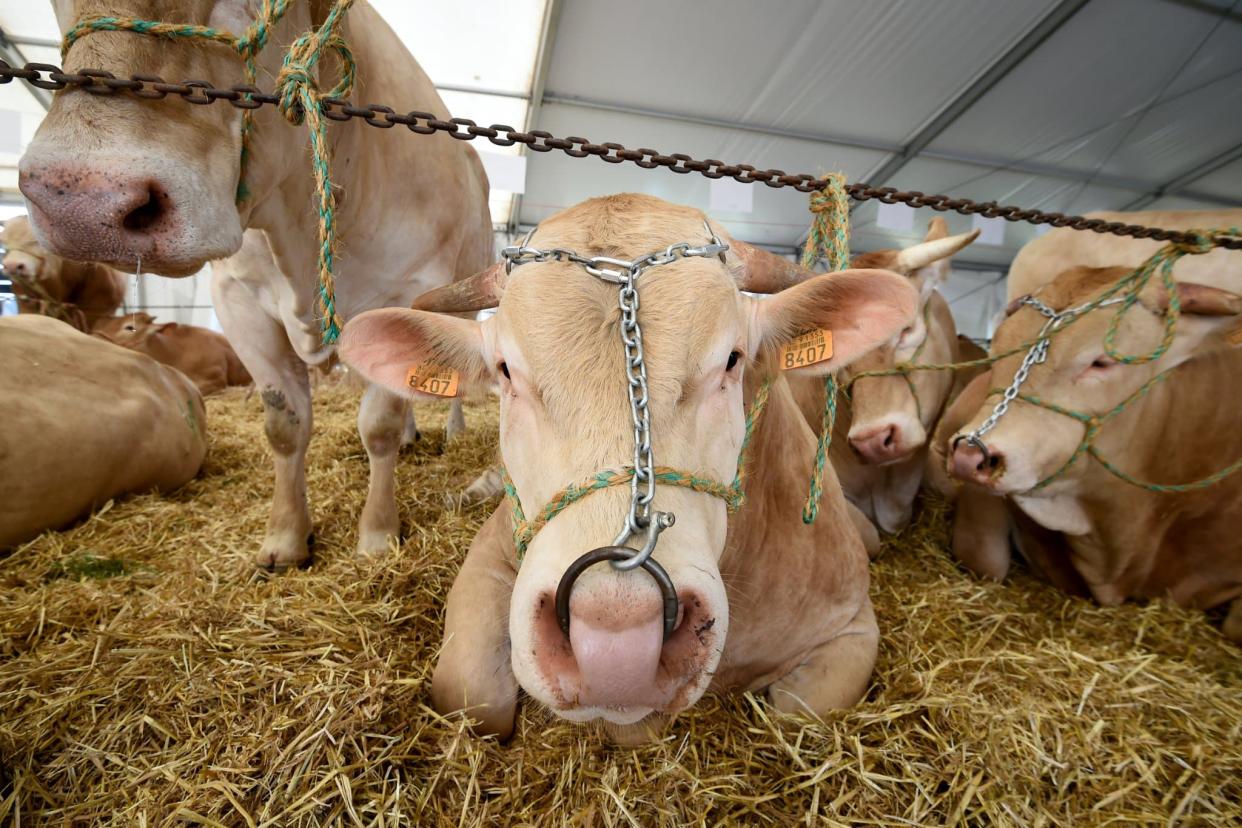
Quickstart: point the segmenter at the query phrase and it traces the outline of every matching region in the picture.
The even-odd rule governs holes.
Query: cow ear
[[[841,369],[890,339],[914,320],[918,304],[918,292],[907,279],[889,271],[864,269],[845,271],[817,276],[758,303],[761,350],[768,360],[778,360],[781,351],[804,333],[822,330],[831,332],[831,356],[820,361],[793,360],[800,365],[791,369],[800,373],[823,375]]]
[[[1180,306],[1182,313],[1205,316],[1236,316],[1242,312],[1242,296],[1219,288],[1196,283],[1178,282],[1176,288]],[[1150,306],[1161,312],[1167,311],[1169,304],[1169,293],[1161,286],[1154,285],[1148,290],[1154,290],[1155,294],[1150,300]]]
[[[363,313],[348,322],[343,330],[339,345],[340,359],[369,380],[401,395],[412,398],[462,397],[468,389],[491,383],[491,372],[483,354],[483,340],[480,324],[476,321],[422,311],[399,308],[384,308]]]

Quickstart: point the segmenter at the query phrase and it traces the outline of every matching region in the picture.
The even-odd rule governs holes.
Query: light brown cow
[[[20,181],[38,237],[57,254],[102,261],[170,276],[192,275],[206,262],[233,256],[213,265],[213,298],[220,324],[262,394],[276,478],[270,519],[256,562],[273,569],[306,562],[312,526],[305,481],[305,456],[313,422],[307,366],[323,363],[334,350],[320,342],[321,321],[316,307],[318,236],[308,131],[289,124],[275,106],[258,109],[244,184],[250,195],[239,207],[235,202],[240,176],[241,112],[227,105],[189,106],[174,98],[156,102],[123,95],[101,98],[70,88],[58,94],[19,166]],[[419,293],[483,269],[494,254],[485,172],[473,148],[446,135],[417,136],[382,133],[356,120],[327,126],[337,207],[336,304],[344,320],[372,307],[408,306]],[[232,47],[202,40],[159,38],[124,31],[91,33],[74,43],[63,60],[67,72],[91,66],[125,77],[147,73],[171,79],[206,78],[223,88],[244,82],[242,61]],[[450,117],[431,82],[383,19],[365,0],[351,7],[341,31],[359,66],[353,100],[400,102],[401,107]],[[358,425],[371,465],[370,485],[359,523],[358,552],[385,552],[400,530],[394,487],[395,464],[408,409],[406,400],[374,386],[363,395]],[[62,32],[86,16],[110,15],[202,25],[241,34],[252,22],[258,3],[239,0],[54,0]],[[258,58],[260,83],[269,89],[281,70],[284,47],[325,19],[330,0],[293,0]],[[335,54],[329,53],[310,70],[322,91],[332,89],[340,72]],[[463,427],[459,408],[450,422],[452,433]]]
[[[899,331],[912,317],[917,294],[904,277],[873,269],[813,277],[771,254],[734,241],[728,259],[688,258],[646,271],[638,282],[656,462],[728,482],[735,474],[747,409],[764,377],[773,377],[770,399],[749,448],[746,505],[730,518],[722,501],[687,489],[659,485],[655,508],[676,512],[676,524],[664,532],[655,555],[675,583],[681,609],[677,629],[663,642],[660,593],[646,572],[618,573],[606,565],[587,568],[570,595],[568,636],[559,628],[552,597],[570,561],[614,538],[629,503],[628,487],[608,488],[570,506],[536,534],[520,566],[515,559],[510,504],[503,502],[475,538],[448,599],[445,640],[433,681],[432,698],[440,711],[469,710],[484,731],[507,735],[512,731],[519,686],[562,718],[609,721],[626,739],[648,736],[659,721],[692,705],[708,687],[766,689],[778,709],[818,712],[854,704],[865,692],[876,655],[878,632],[868,593],[867,558],[835,476],[828,468],[817,522],[808,526],[800,519],[814,453],[814,439],[775,360],[775,349],[801,331],[829,327],[835,340],[832,359],[793,371],[820,376],[839,369]],[[500,451],[526,515],[535,515],[558,488],[603,469],[631,463],[633,433],[620,338],[617,286],[592,278],[574,263],[549,262],[519,266],[508,278],[499,264],[470,281],[423,296],[415,307],[457,312],[499,302],[498,313],[482,323],[418,310],[380,310],[361,315],[346,326],[342,359],[373,380],[408,394],[407,369],[431,362],[458,370],[463,383],[500,385]],[[590,200],[545,220],[531,239],[532,246],[631,259],[679,242],[707,243],[702,212],[633,194]],[[772,292],[795,285],[762,302],[739,291]]]
[[[1030,294],[1059,274],[1074,267],[1137,267],[1157,252],[1164,242],[1057,228],[1027,243],[1015,257],[1010,269],[1007,284],[1008,301]],[[1182,230],[1242,227],[1242,209],[1219,209],[1203,211],[1093,212],[1087,216],[1107,221]],[[1236,252],[1218,249],[1205,254],[1185,257],[1176,265],[1179,280],[1233,290],[1242,290],[1242,270],[1238,265]]]
[[[201,396],[186,376],[145,356],[82,333],[58,321],[33,314],[0,319],[0,350],[6,362],[0,374],[0,517],[0,550],[24,542],[45,530],[62,527],[110,499],[131,492],[174,489],[197,475],[206,451],[206,418]]]
[[[1242,511],[1242,473],[1210,487],[1186,493],[1155,492],[1120,480],[1091,455],[1082,454],[1063,470],[1084,438],[1085,425],[1075,419],[1020,399],[981,437],[983,448],[959,439],[950,454],[953,475],[993,495],[1004,496],[1017,522],[1015,536],[1023,555],[1066,591],[1086,592],[1106,606],[1134,597],[1166,597],[1188,606],[1205,608],[1233,602],[1224,633],[1242,643],[1242,544],[1237,540]],[[1242,322],[1242,296],[1196,283],[1178,282],[1182,314],[1169,352],[1149,364],[1125,364],[1105,354],[1103,340],[1117,307],[1102,308],[1085,315],[1053,336],[1045,363],[1034,365],[1021,394],[1089,416],[1102,417],[1125,402],[1124,411],[1104,423],[1094,444],[1099,456],[1137,481],[1177,485],[1201,479],[1242,456],[1242,430],[1237,428],[1237,413],[1242,402],[1242,353],[1232,347]],[[964,436],[980,426],[998,400],[995,390],[1011,383],[1023,354],[998,360],[990,374],[977,378],[945,415],[945,426]],[[1132,268],[1075,268],[1065,271],[1033,294],[1056,312],[1076,307],[1098,296]],[[1148,353],[1161,341],[1167,305],[1167,294],[1153,281],[1123,320],[1116,343],[1123,354]],[[1009,566],[1008,519],[993,507],[985,520],[966,530],[974,544],[954,546],[965,563],[986,576],[1003,577]],[[1047,320],[1035,308],[1018,304],[996,333],[992,351],[997,355],[1035,338]],[[1132,397],[1163,371],[1172,371],[1143,395]]]
[[[2,264],[3,270],[13,278],[19,309],[23,313],[37,313],[57,318],[84,332],[89,332],[99,320],[109,317],[122,305],[125,288],[124,276],[111,268],[94,262],[81,262],[64,259],[49,252],[39,244],[26,217],[19,216],[7,220],[0,231],[0,242],[5,248]]]
[[[946,371],[911,372],[908,381],[900,375],[860,377],[852,385],[849,394],[838,397],[838,413],[830,455],[847,498],[877,527],[888,534],[900,531],[910,521],[914,499],[922,484],[928,457],[927,441],[945,405],[970,377]],[[852,373],[892,370],[897,363],[912,361],[927,364],[959,362],[972,356],[963,353],[949,306],[937,289],[949,276],[951,256],[968,246],[978,235],[978,230],[950,237],[943,217],[933,217],[924,242],[902,250],[882,250],[857,255],[851,264],[856,268],[881,268],[905,275],[919,293],[920,301],[915,320],[894,339],[854,362],[840,380],[847,382]],[[818,433],[823,420],[824,384],[798,378],[790,383],[810,426]]]
[[[205,397],[230,386],[249,385],[252,379],[224,336],[206,328],[175,323],[157,323],[151,314],[137,312],[107,320],[96,327],[96,334],[120,346],[143,353],[186,374]]]

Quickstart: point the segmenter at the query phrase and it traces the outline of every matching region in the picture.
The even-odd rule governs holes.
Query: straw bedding
[[[1202,614],[1155,603],[1108,609],[1064,596],[1019,570],[1005,586],[974,581],[950,562],[943,506],[925,503],[918,525],[888,544],[872,573],[883,639],[872,691],[862,705],[816,724],[778,715],[757,696],[710,697],[673,724],[662,743],[638,749],[608,747],[595,732],[563,724],[527,704],[511,744],[479,739],[428,708],[427,685],[439,640],[443,600],[471,537],[491,506],[452,507],[442,493],[460,490],[495,455],[495,410],[484,402],[469,406],[470,436],[443,446],[443,406],[419,407],[424,439],[401,458],[399,477],[406,542],[382,559],[358,560],[352,554],[353,527],[365,493],[366,458],[355,432],[356,392],[329,386],[319,393],[308,474],[318,535],[313,567],[270,579],[254,578],[250,561],[264,527],[271,481],[258,401],[234,391],[209,402],[211,454],[201,477],[173,495],[128,497],[68,531],[47,534],[0,561],[0,824],[415,825],[949,824],[1089,825],[1106,823],[1216,825],[1242,821],[1242,658]]]

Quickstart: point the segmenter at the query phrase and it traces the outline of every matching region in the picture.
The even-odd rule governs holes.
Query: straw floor
[[[401,457],[399,480],[407,541],[385,559],[357,560],[351,553],[354,523],[364,495],[367,463],[354,429],[355,392],[331,386],[320,392],[308,473],[318,536],[313,567],[268,580],[253,577],[250,560],[263,529],[271,483],[258,401],[233,392],[208,403],[212,450],[201,477],[173,495],[125,498],[69,531],[47,534],[0,560],[0,825],[556,825],[813,824],[1220,825],[1242,821],[1242,659],[1203,615],[1155,603],[1107,609],[1061,595],[1019,570],[1005,586],[973,581],[948,559],[944,509],[929,503],[916,527],[891,542],[873,567],[873,588],[883,639],[872,690],[863,705],[816,724],[777,715],[757,696],[709,697],[672,725],[663,743],[639,749],[618,748],[527,705],[511,744],[480,740],[428,708],[426,686],[439,640],[443,600],[470,539],[491,506],[454,509],[442,495],[466,485],[494,454],[495,409],[481,402],[468,408],[471,435],[445,448],[442,406],[419,407],[424,440]]]

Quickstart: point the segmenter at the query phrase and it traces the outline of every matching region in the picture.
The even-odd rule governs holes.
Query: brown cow
[[[162,363],[173,366],[190,378],[204,396],[216,393],[229,386],[250,385],[251,378],[224,336],[206,328],[175,323],[156,323],[155,318],[147,313],[137,312],[107,320],[96,327],[96,334],[120,346],[144,353]]]
[[[290,125],[276,106],[256,109],[245,177],[241,180],[241,111],[229,106],[189,106],[119,94],[105,99],[68,88],[58,93],[19,165],[19,182],[38,236],[53,252],[171,276],[187,276],[213,260],[213,301],[224,332],[253,377],[262,398],[275,475],[271,514],[255,562],[273,570],[307,562],[312,525],[304,464],[313,421],[307,366],[324,363],[335,348],[322,344],[317,278],[318,226],[307,129]],[[335,267],[337,313],[346,320],[372,307],[409,306],[417,294],[483,269],[494,255],[486,175],[473,148],[444,134],[398,139],[353,120],[328,124],[334,192],[341,196],[334,223],[343,246]],[[206,78],[223,87],[244,83],[243,63],[236,51],[223,43],[106,31],[85,35],[69,48],[62,63],[68,73],[93,66],[119,75],[152,74],[171,79]],[[430,80],[373,6],[360,0],[351,7],[340,31],[358,65],[353,101],[389,101],[445,119],[450,115]],[[374,386],[362,396],[358,424],[372,472],[358,527],[357,552],[384,554],[400,532],[394,481],[396,460],[408,414],[408,401]],[[86,17],[110,15],[205,26],[242,35],[260,8],[285,5],[229,0],[54,0],[62,33]],[[257,57],[258,74],[268,88],[280,74],[286,47],[327,18],[330,0],[291,0],[282,19],[268,29],[268,44]],[[307,72],[325,93],[335,85],[341,66],[331,47]],[[459,406],[450,422],[450,434],[464,427]],[[250,197],[237,205],[238,183],[244,183]]]
[[[566,635],[553,608],[553,593],[571,560],[613,539],[629,504],[629,486],[604,489],[566,509],[535,535],[520,566],[516,560],[509,502],[503,502],[475,538],[447,601],[445,641],[432,683],[432,698],[440,711],[468,710],[487,732],[510,734],[520,687],[559,716],[576,721],[600,719],[624,729],[623,738],[642,738],[662,720],[694,704],[709,687],[764,690],[779,709],[819,712],[855,704],[867,688],[877,649],[878,631],[868,592],[867,558],[832,468],[827,468],[818,522],[804,525],[801,514],[814,454],[814,438],[790,392],[775,352],[795,334],[815,327],[833,330],[833,357],[790,372],[821,376],[839,369],[895,334],[912,319],[917,293],[903,277],[875,269],[813,276],[762,250],[734,241],[726,258],[690,257],[644,272],[638,283],[656,462],[726,482],[734,479],[748,406],[764,378],[772,378],[770,398],[748,450],[745,506],[730,518],[722,500],[676,486],[657,486],[655,508],[676,512],[676,524],[664,531],[655,555],[674,583],[681,607],[676,629],[663,641],[661,593],[646,572],[616,572],[606,565],[586,569],[570,593]],[[633,432],[621,341],[617,289],[570,262],[522,264],[508,278],[502,265],[418,300],[417,308],[459,312],[499,302],[497,315],[480,322],[417,310],[387,309],[362,314],[346,326],[341,358],[372,380],[412,396],[409,368],[430,362],[459,372],[462,384],[498,385],[501,398],[500,451],[526,515],[532,516],[565,484],[633,461]],[[682,241],[701,246],[707,241],[702,212],[629,193],[587,201],[544,221],[529,244],[631,259]],[[740,291],[771,292],[793,286],[761,302]]]
[[[84,332],[89,332],[99,320],[109,317],[123,304],[126,278],[120,273],[102,264],[64,259],[49,252],[39,244],[26,217],[20,216],[7,220],[0,231],[0,242],[5,249],[2,265],[4,272],[12,278],[21,313],[37,313],[57,318]]]
[[[1237,537],[1242,514],[1242,474],[1230,476],[1210,487],[1187,492],[1158,492],[1119,479],[1102,462],[1143,483],[1178,484],[1199,480],[1242,456],[1242,429],[1237,429],[1237,412],[1242,404],[1242,354],[1229,343],[1238,342],[1242,296],[1196,283],[1177,282],[1182,313],[1169,351],[1146,365],[1121,363],[1105,352],[1103,340],[1117,308],[1099,308],[1054,334],[1045,361],[1034,365],[1018,399],[976,443],[954,438],[950,461],[951,474],[994,496],[1003,496],[1017,520],[1015,536],[1023,555],[1066,591],[1087,593],[1108,606],[1132,597],[1166,597],[1186,606],[1207,608],[1232,602],[1224,633],[1242,643],[1242,546]],[[994,410],[998,390],[1011,384],[1025,352],[999,359],[990,373],[975,380],[946,415],[945,424],[959,438],[974,432]],[[1055,312],[1078,307],[1132,271],[1130,267],[1068,269],[1033,294]],[[1122,353],[1147,353],[1161,340],[1169,298],[1153,281],[1120,325],[1117,344]],[[1008,567],[1008,520],[994,507],[987,520],[967,529],[976,544],[955,549],[976,572],[1002,578]],[[1017,303],[997,332],[991,351],[999,355],[1037,337],[1047,319],[1036,308]],[[1029,400],[1100,418],[1124,404],[1124,410],[1104,422],[1093,445],[1097,454],[1077,453],[1087,428],[1082,422]],[[1165,379],[1141,390],[1166,370]]]
[[[969,376],[946,371],[911,372],[909,381],[898,375],[856,378],[849,393],[838,397],[838,413],[830,455],[847,498],[877,527],[888,534],[900,531],[910,521],[914,499],[922,484],[928,459],[927,442],[945,405],[963,387]],[[914,361],[925,364],[950,363],[972,358],[977,348],[964,352],[948,304],[936,288],[949,276],[950,258],[978,236],[978,230],[950,237],[943,217],[933,217],[924,242],[905,249],[868,252],[853,258],[853,268],[883,268],[904,275],[919,292],[920,302],[915,320],[894,339],[854,362],[841,379],[846,382],[853,373],[891,370],[900,362]],[[821,429],[824,401],[824,383],[795,378],[790,382],[806,418],[816,432]]]
[[[181,373],[151,359],[42,316],[25,315],[0,319],[0,352],[6,356],[0,375],[0,502],[0,549],[21,543],[48,529],[61,527],[117,496],[131,492],[174,489],[197,475],[207,449],[205,408],[196,387]]]

